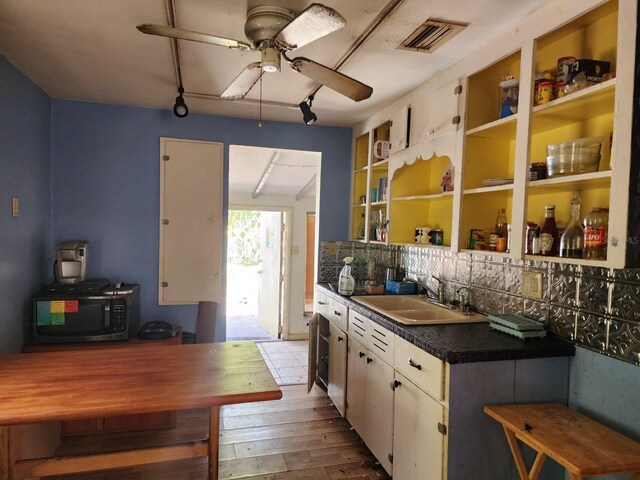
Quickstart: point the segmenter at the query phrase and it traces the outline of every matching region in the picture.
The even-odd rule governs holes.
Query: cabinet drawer
[[[396,335],[395,341],[394,364],[395,369],[414,383],[414,384],[437,400],[444,400],[444,375],[445,367],[444,362],[431,355]]]
[[[368,336],[368,319],[367,319],[351,310],[350,309],[349,314],[348,324],[349,323],[348,329],[349,335],[354,338],[364,346],[368,346],[367,338]]]
[[[323,315],[344,332],[346,332],[348,327],[348,307],[344,305],[333,299],[329,299],[328,307],[326,311]]]

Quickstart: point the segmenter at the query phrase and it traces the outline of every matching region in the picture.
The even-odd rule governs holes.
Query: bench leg
[[[527,470],[525,465],[514,433],[505,426],[503,426],[506,437],[519,474],[521,480],[530,480]]]
[[[220,406],[212,406],[210,410],[210,416],[209,447],[209,453],[208,457],[209,463],[209,480],[218,480],[218,462],[219,448]]]

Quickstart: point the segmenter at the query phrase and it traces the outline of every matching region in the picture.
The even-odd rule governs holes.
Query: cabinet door
[[[390,150],[391,155],[408,147],[409,143],[409,120],[409,110],[407,106],[404,106],[394,114],[391,120],[390,137],[390,141],[391,145]]]
[[[316,382],[317,376],[317,364],[318,358],[317,354],[318,350],[318,340],[319,314],[315,313],[309,322],[309,338],[308,361],[308,392],[310,392]]]
[[[363,440],[367,437],[366,408],[366,404],[368,396],[367,390],[366,365],[366,358],[369,352],[360,343],[350,338],[349,340],[347,362],[348,373],[347,380],[347,401],[346,418]]]
[[[459,124],[452,121],[459,113],[459,101],[460,95],[456,93],[456,89],[460,84],[460,80],[456,80],[436,90],[428,93],[412,104],[411,117],[411,125],[410,144],[412,145],[424,142],[442,135],[456,131]],[[443,155],[439,151],[438,155]]]
[[[396,378],[400,383],[395,390],[395,401],[394,426],[397,433],[394,437],[393,452],[393,465],[394,477],[403,480],[437,480],[443,478],[444,435],[438,430],[438,423],[444,424],[444,407],[429,396],[400,374],[396,374]]]
[[[347,337],[344,332],[330,322],[329,350],[328,395],[342,416],[345,416],[346,384],[347,368]]]
[[[394,379],[394,369],[377,356],[368,351],[366,367],[367,371],[367,426],[368,435],[364,440],[368,447],[388,473],[392,475],[392,465],[390,457],[393,453],[394,411],[394,393],[390,386]],[[405,478],[401,475],[396,478]]]

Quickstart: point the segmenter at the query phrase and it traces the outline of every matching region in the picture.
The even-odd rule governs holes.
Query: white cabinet
[[[393,368],[357,341],[352,339],[349,343],[347,389],[347,419],[358,433],[371,451],[388,473],[392,474],[393,432],[393,392],[390,386],[394,379],[394,373]]]
[[[443,475],[445,435],[445,410],[443,406],[420,389],[405,377],[400,374],[396,373],[395,391],[394,422],[393,467],[394,477],[403,480],[418,480],[447,478]]]
[[[458,79],[430,92],[420,97],[418,101],[412,103],[411,112],[411,122],[410,145],[419,144],[447,134],[456,132],[460,123],[459,112],[459,105],[461,89],[460,80]]]
[[[395,113],[391,119],[390,138],[390,153],[394,154],[408,147],[409,146],[410,126],[410,116],[411,112],[408,106],[403,106]]]
[[[337,408],[341,415],[345,416],[346,388],[347,364],[347,335],[342,330],[332,323],[329,323],[329,351],[328,356],[329,360],[328,371],[328,379],[327,392],[329,397]]]

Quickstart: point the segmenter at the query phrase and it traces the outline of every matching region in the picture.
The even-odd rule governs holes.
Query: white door
[[[401,375],[396,373],[397,381],[401,383],[395,389],[395,414],[394,425],[396,433],[394,440],[393,471],[394,477],[404,480],[421,480],[425,479],[436,480],[443,478],[444,435],[438,430],[438,423],[444,424],[444,407],[418,388],[411,382]]]
[[[394,418],[394,393],[390,385],[394,378],[394,369],[375,355],[370,352],[367,358],[367,389],[368,394],[367,405],[367,416],[369,436],[364,440],[371,451],[388,473],[392,476],[392,469],[391,456],[393,452]],[[402,476],[396,476],[396,478],[405,480]],[[398,430],[399,435],[403,434],[402,430]]]
[[[279,330],[281,319],[282,263],[282,247],[283,213],[278,211],[262,211],[260,217],[260,241],[261,263],[258,308],[258,326],[275,338],[279,338]]]
[[[223,144],[207,142],[161,138],[160,178],[160,247],[159,270],[159,304],[175,304],[196,303],[200,301],[221,302],[222,216],[222,198]]]
[[[330,332],[329,341],[329,358],[328,381],[327,393],[330,398],[341,415],[345,416],[346,383],[347,367],[347,335],[339,328],[332,323],[329,323]]]

